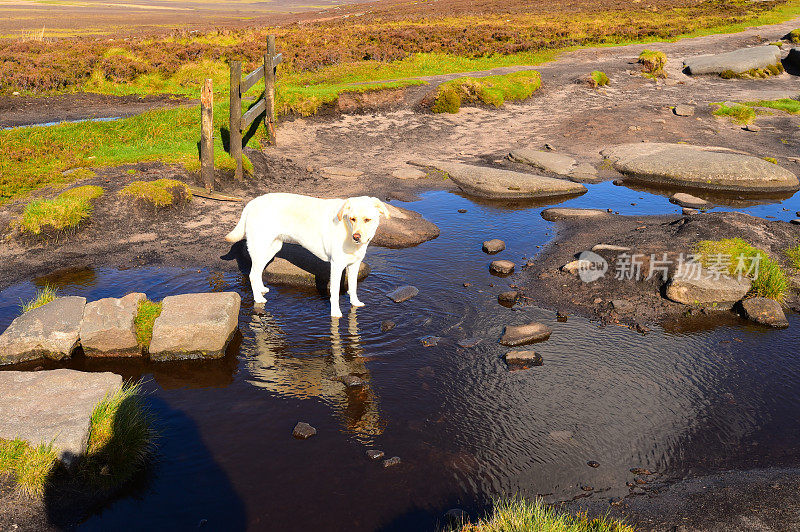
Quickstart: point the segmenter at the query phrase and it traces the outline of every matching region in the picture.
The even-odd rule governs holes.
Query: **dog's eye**
[[[355,222],[356,221],[356,217],[351,217],[351,219],[350,217],[351,221]]]
[[[370,218],[366,218],[364,219],[365,223],[369,223],[371,220]]]

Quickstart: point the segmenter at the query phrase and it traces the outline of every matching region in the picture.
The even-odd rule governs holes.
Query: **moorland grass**
[[[51,302],[57,298],[57,288],[46,284],[44,287],[38,289],[34,297],[27,301],[21,302],[21,310],[22,314]]]
[[[541,78],[538,72],[531,70],[501,75],[478,77],[463,77],[443,83],[439,86],[432,108],[434,112],[457,113],[463,103],[475,103],[479,102],[496,107],[500,107],[507,101],[528,99],[541,85]]]
[[[760,107],[773,109],[783,111],[792,114],[800,114],[800,100],[787,98],[780,98],[782,99],[770,100],[764,100],[745,102],[743,104],[752,107]]]
[[[792,266],[797,269],[800,269],[800,243],[798,245],[787,249],[786,252],[790,259]]]
[[[798,29],[793,30],[785,37],[792,43],[800,43],[800,28]]]
[[[743,267],[742,275],[746,274],[756,256],[758,266],[757,271],[750,274],[752,282],[751,294],[782,302],[785,294],[789,287],[788,277],[778,262],[770,258],[764,251],[753,246],[740,238],[717,240],[704,240],[697,243],[696,250],[700,256],[702,264],[706,266],[716,262],[718,258],[723,258],[728,267],[728,273],[733,276],[738,276],[737,268]],[[757,273],[753,279],[751,275]]]
[[[43,199],[35,200],[26,205],[21,216],[17,222],[22,231],[36,235],[40,234],[45,230],[49,229],[60,231],[76,228],[80,223],[89,217],[93,209],[92,201],[102,195],[104,191],[100,186],[86,185],[67,190],[52,200]]]
[[[727,105],[724,103],[717,103],[717,108],[711,113],[715,116],[728,118],[735,123],[742,124],[748,124],[754,121],[756,114],[754,109],[750,106],[739,104]]]
[[[57,456],[51,445],[44,445],[32,446],[20,439],[6,440],[0,439],[0,474],[10,475],[16,487],[29,496],[42,496],[48,480],[57,462]]]
[[[149,348],[152,337],[153,326],[156,318],[162,313],[162,302],[155,302],[145,299],[139,303],[137,314],[135,318],[135,323],[137,339],[138,343],[145,348]]]
[[[182,199],[190,200],[192,196],[187,185],[180,181],[172,179],[159,179],[151,181],[134,181],[122,188],[119,192],[120,195],[134,198],[139,200],[143,200],[147,203],[157,208],[167,207]]]
[[[620,520],[604,517],[590,518],[585,515],[571,515],[544,504],[539,498],[533,502],[517,497],[495,501],[491,513],[477,522],[464,524],[454,529],[460,532],[634,532],[634,528]]]
[[[589,81],[590,85],[594,88],[605,86],[609,84],[609,79],[607,75],[601,71],[592,71],[589,76]]]

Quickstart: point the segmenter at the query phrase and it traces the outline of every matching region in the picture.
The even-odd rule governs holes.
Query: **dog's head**
[[[378,227],[381,214],[388,219],[390,215],[388,209],[384,203],[376,198],[365,196],[347,198],[338,212],[337,217],[340,221],[344,221],[350,239],[357,244],[367,244],[373,239]]]

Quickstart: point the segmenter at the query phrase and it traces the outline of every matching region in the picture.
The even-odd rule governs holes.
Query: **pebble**
[[[595,468],[597,468],[600,466],[599,462],[592,460],[586,462],[589,467]]]
[[[313,427],[307,423],[303,422],[298,422],[294,428],[292,434],[295,438],[302,439],[306,439],[312,436],[317,434],[317,430]]]
[[[458,209],[457,213],[462,213],[462,214],[467,212],[467,209]]]
[[[386,320],[381,323],[381,325],[380,330],[383,332],[387,332],[391,330],[396,326],[395,322],[394,322],[390,320]]]
[[[385,295],[397,303],[403,302],[408,300],[419,294],[419,289],[413,286],[409,285],[405,285],[397,288],[391,292]]]
[[[472,284],[468,282],[464,282],[466,283],[463,283],[463,287],[470,287],[471,285]]]
[[[515,265],[513,262],[506,260],[499,260],[493,261],[490,265],[490,271],[501,274],[509,274],[514,271]]]
[[[396,456],[390,458],[383,461],[383,467],[386,468],[401,464],[401,461],[400,457]]]
[[[384,452],[380,450],[375,450],[371,449],[366,451],[366,453],[367,457],[371,460],[378,460],[384,457]]]
[[[650,470],[643,468],[636,467],[630,469],[630,472],[637,475],[651,475],[653,474]]]
[[[562,311],[557,311],[556,314],[556,318],[558,322],[566,322],[568,319],[568,315],[561,312]]]
[[[504,241],[497,239],[492,239],[483,242],[482,247],[483,252],[490,254],[495,254],[500,252],[504,250],[506,246]]]
[[[607,244],[598,244],[592,247],[591,251],[595,252],[602,251],[611,251],[624,252],[632,250],[630,247],[615,245]]]
[[[586,485],[581,485],[580,488],[584,491],[593,491],[594,488],[592,486]]]

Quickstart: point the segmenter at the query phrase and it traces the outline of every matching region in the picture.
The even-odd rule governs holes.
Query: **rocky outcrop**
[[[45,357],[56,360],[69,358],[79,343],[80,331],[86,300],[82,297],[71,296],[59,298],[47,304],[27,312],[16,318],[0,337],[0,365],[12,364]]]
[[[80,329],[80,342],[85,354],[89,356],[135,356],[143,354],[137,339],[135,323],[139,303],[147,298],[144,293],[131,293],[122,298],[106,298],[91,302],[86,304]]]
[[[800,188],[797,176],[780,166],[757,157],[730,152],[720,148],[664,143],[631,143],[608,148],[601,153],[612,162],[615,169],[625,175],[627,179],[665,186],[726,191],[743,191],[763,193],[792,191]]]
[[[666,295],[670,300],[687,305],[713,306],[722,309],[730,309],[747,294],[751,287],[751,281],[744,277],[740,279],[736,277],[711,275],[701,269],[698,275],[692,275],[676,276],[671,279],[666,288]]]
[[[32,445],[52,444],[61,460],[68,463],[86,452],[89,435],[91,415],[95,407],[107,394],[111,394],[122,386],[122,376],[111,373],[89,373],[65,369],[32,372],[10,371],[0,372],[0,439],[21,439]]]
[[[780,47],[772,45],[744,48],[729,52],[718,54],[696,56],[684,60],[683,64],[687,72],[692,75],[711,74],[720,74],[726,71],[731,71],[737,74],[746,72],[753,69],[762,69],[780,63],[781,57]]]
[[[203,358],[205,359],[222,358],[237,328],[241,299],[238,293],[232,292],[204,293],[169,296],[163,299],[161,315],[154,322],[153,335],[149,350],[151,360],[162,361]]]
[[[774,300],[762,297],[755,297],[741,301],[741,307],[746,318],[763,325],[778,328],[784,328],[790,325],[781,307],[780,303]]]

